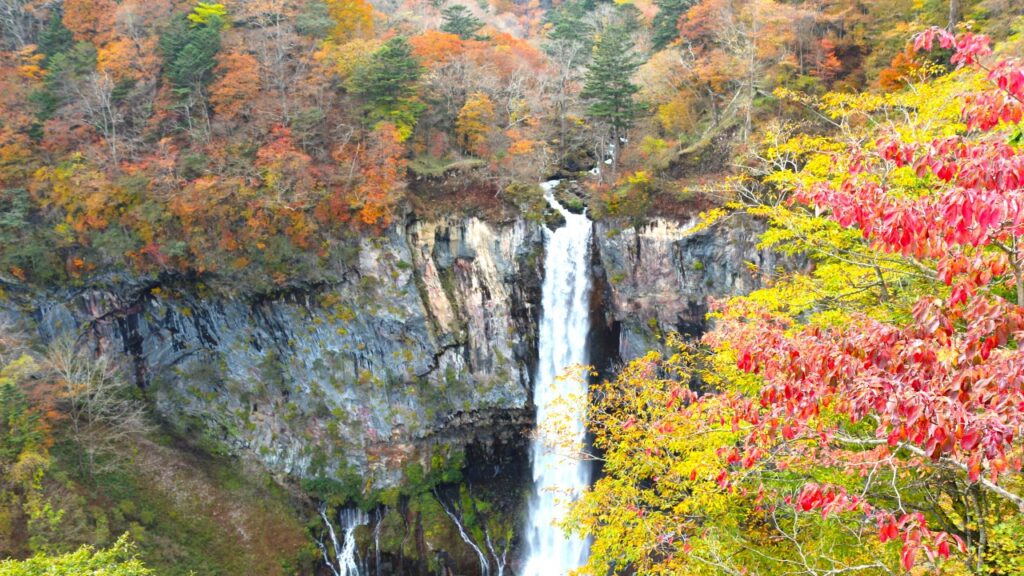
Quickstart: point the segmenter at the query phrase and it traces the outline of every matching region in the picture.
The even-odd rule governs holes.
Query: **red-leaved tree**
[[[964,131],[918,143],[891,132],[845,153],[846,176],[798,187],[791,202],[810,208],[845,227],[858,229],[872,249],[914,267],[917,276],[949,285],[939,293],[918,294],[906,318],[892,320],[855,312],[840,326],[816,324],[776,313],[753,298],[717,303],[721,318],[705,342],[736,355],[738,369],[757,376],[761,387],[756,393],[731,395],[726,404],[735,429],[745,431],[740,447],[722,449],[735,465],[724,471],[719,482],[727,487],[748,467],[777,458],[784,445],[788,464],[807,462],[867,476],[880,461],[898,470],[894,476],[932,470],[963,484],[969,497],[992,506],[971,511],[971,520],[937,522],[941,515],[907,505],[898,498],[872,499],[868,493],[856,495],[836,486],[809,483],[788,501],[799,512],[841,513],[855,511],[877,523],[880,540],[903,539],[901,563],[906,571],[925,559],[949,556],[951,540],[970,553],[972,570],[985,572],[985,521],[999,506],[1024,509],[1024,496],[1020,496],[1021,438],[1024,428],[1024,258],[1024,160],[1018,127],[1024,111],[1024,67],[1019,60],[1002,59],[990,64],[991,50],[986,36],[932,29],[915,37],[914,49],[928,52],[935,43],[952,52],[951,64],[983,70],[991,86],[965,96],[962,111]],[[893,172],[908,167],[926,183],[923,194],[898,193],[890,183]]]

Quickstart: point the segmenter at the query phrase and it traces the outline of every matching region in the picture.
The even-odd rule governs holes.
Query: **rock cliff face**
[[[748,293],[760,286],[764,275],[783,265],[791,265],[774,252],[756,247],[765,223],[738,214],[698,232],[691,232],[695,222],[653,221],[641,227],[621,226],[622,222],[604,221],[596,223],[594,238],[603,271],[604,311],[606,323],[618,332],[618,356],[626,362],[660,346],[660,335],[673,330],[685,335],[700,336],[705,330],[708,299]]]
[[[21,294],[11,289],[0,310],[49,338],[65,334],[86,334],[97,347],[120,355],[166,421],[184,432],[240,454],[254,455],[275,471],[300,477],[358,475],[380,488],[401,484],[403,468],[411,462],[429,463],[436,447],[470,448],[476,455],[497,444],[504,462],[525,460],[533,410],[530,401],[541,296],[543,237],[541,225],[523,220],[494,224],[475,219],[453,218],[434,222],[411,222],[393,227],[381,238],[365,239],[331,261],[333,282],[263,296],[204,286],[194,281],[108,278],[89,287],[42,294]],[[624,227],[613,221],[596,222],[593,238],[594,302],[598,326],[591,343],[596,365],[631,359],[660,344],[659,338],[669,329],[696,335],[704,331],[708,298],[747,292],[760,284],[760,272],[770,272],[782,263],[774,253],[755,247],[763,225],[749,218],[736,217],[694,234],[691,224],[657,220],[641,227]]]
[[[296,478],[329,477],[355,489],[415,486],[425,470],[449,466],[444,457],[461,450],[462,482],[498,516],[502,533],[512,534],[521,523],[529,471],[528,430],[533,426],[532,379],[536,362],[543,258],[543,225],[521,219],[500,224],[455,217],[432,222],[414,221],[392,227],[382,236],[339,247],[322,270],[331,281],[270,294],[183,278],[106,277],[79,288],[37,293],[18,286],[1,286],[0,320],[11,319],[47,339],[73,335],[122,360],[166,423],[203,446],[261,460],[271,471]],[[735,216],[698,233],[689,224],[658,219],[638,228],[611,221],[596,222],[592,238],[591,359],[601,370],[662,345],[663,334],[671,329],[694,335],[704,332],[708,298],[748,292],[761,284],[761,275],[785,263],[776,254],[755,247],[764,224]],[[381,552],[390,574],[427,574],[433,553],[459,573],[474,573],[479,558],[428,495],[414,513],[401,506],[384,509]],[[449,491],[449,501],[458,501],[461,487],[445,486],[433,495]]]
[[[399,483],[406,463],[429,460],[434,445],[517,441],[533,420],[530,405],[532,368],[536,358],[536,339],[543,242],[540,227],[522,220],[494,225],[475,219],[451,219],[433,223],[415,222],[393,227],[384,237],[360,241],[344,264],[337,258],[336,282],[271,295],[227,296],[225,290],[178,282],[108,280],[91,288],[12,298],[4,304],[7,314],[34,325],[45,338],[85,332],[102,348],[123,353],[141,386],[151,395],[161,416],[173,425],[238,452],[255,454],[275,471],[304,477],[354,472],[381,488]]]

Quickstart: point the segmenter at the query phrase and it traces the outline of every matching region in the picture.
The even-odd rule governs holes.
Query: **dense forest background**
[[[268,286],[317,277],[317,265],[339,237],[377,232],[412,208],[423,214],[437,208],[495,215],[507,207],[536,212],[542,203],[532,186],[544,177],[602,166],[599,176],[589,182],[596,215],[641,216],[701,204],[714,188],[713,202],[728,194],[721,185],[700,186],[730,172],[770,118],[805,119],[810,113],[772,94],[779,87],[817,96],[827,91],[893,90],[916,65],[904,49],[911,34],[927,25],[968,18],[1002,38],[1009,34],[1015,3],[1005,0],[963,3],[890,1],[774,2],[570,2],[562,5],[419,3],[373,4],[360,0],[295,2],[273,0],[216,4],[111,2],[4,2],[3,11],[2,189],[4,213],[0,270],[6,279],[41,283],[79,280],[115,268],[242,275]],[[602,165],[617,137],[624,137],[611,165]]]
[[[535,2],[426,0],[238,0],[216,4],[160,0],[0,0],[0,291],[82,284],[112,275],[174,276],[265,292],[323,280],[327,263],[358,238],[374,237],[412,218],[461,213],[492,220],[546,217],[540,180],[575,177],[592,218],[638,223],[655,216],[725,221],[744,211],[770,222],[765,245],[814,261],[794,276],[764,271],[770,288],[718,308],[719,326],[701,345],[664,339],[677,355],[648,357],[599,390],[594,431],[607,474],[569,524],[596,537],[591,574],[616,566],[652,574],[894,573],[1020,573],[1020,389],[1021,221],[1007,194],[1021,191],[1020,70],[1024,6],[1012,0],[668,0]],[[4,329],[0,345],[0,555],[57,563],[116,563],[128,574],[143,574],[124,532],[150,567],[211,573],[309,573],[318,556],[300,514],[305,495],[207,448],[167,435],[117,369],[65,341],[39,352],[22,333]],[[680,385],[696,373],[715,399],[689,398]],[[242,522],[253,532],[247,542],[230,541],[217,526]],[[0,573],[35,573],[28,565],[0,564]],[[84,544],[111,550],[58,557]],[[228,521],[223,501],[247,503]],[[987,37],[937,35],[933,26]],[[985,212],[1006,199],[1016,212]],[[983,189],[967,201],[946,192]],[[424,493],[446,478],[422,479]]]

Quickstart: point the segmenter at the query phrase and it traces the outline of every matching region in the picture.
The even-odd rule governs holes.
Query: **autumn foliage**
[[[896,253],[921,263],[922,271],[951,287],[948,296],[925,294],[912,304],[907,323],[894,323],[855,313],[835,327],[808,325],[773,313],[751,301],[740,300],[722,305],[723,320],[707,342],[734,352],[739,369],[757,375],[764,385],[755,396],[730,402],[734,425],[750,425],[741,453],[760,460],[779,440],[820,437],[806,455],[813,461],[846,462],[852,471],[865,469],[864,453],[852,458],[842,436],[848,423],[867,423],[877,440],[849,440],[871,447],[871,459],[893,459],[902,451],[910,456],[904,467],[919,458],[941,464],[1019,507],[1024,499],[1004,489],[1021,471],[1020,437],[1024,429],[1024,356],[1016,346],[1024,333],[1024,255],[1018,247],[1024,228],[1024,155],[995,128],[1019,122],[1024,91],[1024,69],[1018,61],[1002,59],[986,71],[992,86],[964,98],[963,120],[971,132],[920,142],[906,141],[898,134],[884,135],[863,149],[851,149],[840,165],[847,175],[838,181],[823,181],[797,190],[794,200],[815,206],[844,227],[856,227],[873,248],[883,253]],[[910,569],[923,549],[930,558],[949,555],[948,541],[926,533],[906,534],[906,517],[881,507],[869,509],[880,523],[882,540],[903,536],[903,569]],[[915,48],[929,51],[934,40],[954,52],[951,61],[958,66],[977,66],[990,52],[987,39],[967,33],[956,37],[942,30],[929,30],[916,37]],[[884,175],[903,168],[927,183],[926,193],[910,197],[893,193]],[[829,514],[830,499],[806,500],[805,493],[798,505]],[[919,531],[923,516],[912,524]]]
[[[342,43],[359,38],[373,37],[373,6],[364,0],[328,0],[327,4],[329,13],[336,23],[332,31],[332,36],[335,41]]]
[[[774,167],[735,209],[758,214],[772,223],[762,242],[813,262],[810,273],[763,271],[778,276],[762,291],[714,304],[714,329],[703,338],[711,356],[674,341],[680,352],[668,358],[653,354],[638,360],[593,395],[593,427],[607,475],[579,505],[569,526],[597,532],[588,574],[623,561],[648,573],[697,574],[706,566],[755,573],[847,566],[873,573],[988,573],[1018,562],[1001,535],[1016,529],[1024,502],[1021,477],[1024,394],[1024,250],[1024,160],[1019,133],[1024,87],[1024,64],[1012,58],[994,58],[986,37],[929,29],[914,38],[915,50],[948,49],[956,72],[918,84],[903,97],[826,95],[823,110],[842,128],[839,137],[800,135],[761,154]],[[846,121],[890,110],[913,110],[904,123]],[[701,391],[687,386],[694,370],[702,376]],[[609,507],[625,511],[607,517]]]
[[[4,20],[0,54],[0,210],[4,211],[0,273],[11,280],[44,283],[60,278],[84,279],[99,271],[126,266],[145,272],[171,271],[254,275],[254,281],[284,282],[313,271],[331,252],[328,247],[352,236],[381,233],[404,208],[408,159],[421,155],[425,164],[471,166],[491,196],[514,179],[535,181],[545,162],[527,161],[523,170],[517,159],[545,158],[542,97],[545,56],[527,39],[498,32],[468,40],[430,28],[408,40],[404,29],[377,30],[383,16],[362,0],[182,4],[168,0],[95,3],[69,0],[55,4],[15,3]]]

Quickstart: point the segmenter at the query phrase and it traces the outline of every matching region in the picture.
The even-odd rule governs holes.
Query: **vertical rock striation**
[[[638,357],[650,349],[660,347],[660,336],[673,329],[685,335],[700,336],[705,330],[708,299],[743,294],[760,287],[765,274],[773,273],[778,267],[792,264],[770,250],[758,248],[759,237],[765,228],[764,223],[744,215],[737,215],[700,231],[693,232],[694,222],[685,223],[658,219],[638,228],[614,221],[601,221],[596,224],[595,240],[603,269],[604,310],[606,323],[618,329],[618,358],[625,361]]]
[[[510,449],[526,458],[528,440],[522,432],[533,424],[531,379],[536,365],[543,257],[542,225],[521,219],[496,224],[472,218],[452,218],[395,225],[383,235],[339,247],[328,263],[328,281],[263,295],[182,278],[104,277],[84,287],[30,293],[6,286],[0,314],[16,319],[50,339],[63,333],[84,334],[98,347],[117,354],[169,424],[218,448],[255,456],[275,471],[300,477],[358,475],[380,488],[401,483],[403,469],[411,460],[427,464],[435,446],[473,447],[475,456],[498,444],[507,463]],[[614,221],[596,221],[592,243],[593,295],[591,340],[587,346],[601,370],[612,360],[628,360],[661,345],[660,338],[668,329],[695,335],[704,332],[708,298],[749,292],[784,261],[777,255],[756,245],[764,224],[748,217],[735,217],[696,233],[690,224],[657,219],[642,227],[621,226]]]
[[[539,226],[521,220],[494,225],[471,217],[393,226],[383,237],[364,239],[331,260],[335,281],[269,294],[249,294],[182,280],[120,280],[109,277],[88,287],[49,293],[14,295],[3,304],[4,312],[52,339],[62,333],[87,334],[99,347],[122,354],[138,382],[151,395],[161,416],[176,427],[232,451],[255,455],[275,471],[303,477],[351,472],[370,479],[378,487],[399,484],[403,468],[410,460],[428,461],[434,445],[485,443],[517,437],[533,421],[529,402],[536,349],[542,239]]]

